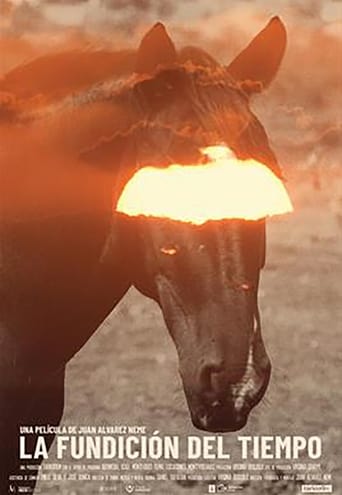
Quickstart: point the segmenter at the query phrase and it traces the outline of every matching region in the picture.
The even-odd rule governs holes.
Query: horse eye
[[[161,253],[165,254],[166,255],[172,256],[178,253],[178,247],[176,246],[168,246],[166,247],[161,247],[160,249]]]
[[[249,291],[253,289],[253,285],[251,283],[245,282],[240,285],[240,289],[244,290],[245,291]]]

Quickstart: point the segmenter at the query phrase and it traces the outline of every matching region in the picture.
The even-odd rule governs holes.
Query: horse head
[[[226,219],[221,221],[210,221],[197,225],[168,218],[137,217],[126,219],[132,233],[132,253],[131,275],[133,284],[144,294],[154,299],[160,306],[170,333],[178,352],[180,372],[193,423],[198,428],[210,431],[233,431],[245,426],[250,411],[262,398],[269,382],[271,366],[262,338],[257,298],[260,271],[265,262],[265,220]],[[284,25],[275,17],[268,25],[228,67],[223,67],[201,49],[185,48],[178,54],[163,25],[157,24],[143,39],[136,59],[136,75],[118,95],[136,124],[104,141],[92,150],[95,160],[111,161],[114,155],[120,158],[122,174],[114,194],[114,205],[136,169],[146,166],[165,167],[171,163],[185,164],[201,162],[201,148],[216,143],[225,143],[240,160],[252,158],[264,164],[276,175],[281,176],[277,161],[270,147],[263,127],[249,107],[250,95],[267,87],[275,75],[283,55],[286,42]],[[208,188],[208,195],[216,193]]]

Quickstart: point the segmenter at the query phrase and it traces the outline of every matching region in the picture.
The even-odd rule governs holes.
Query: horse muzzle
[[[271,371],[271,364],[266,354],[263,359],[262,366],[256,366],[252,360],[248,362],[244,372],[236,383],[229,383],[224,386],[218,386],[219,381],[216,381],[216,387],[211,387],[210,392],[202,392],[186,387],[184,377],[183,380],[185,392],[193,424],[198,429],[211,432],[231,432],[240,430],[246,425],[248,418],[250,412],[260,401],[264,395],[270,379]]]

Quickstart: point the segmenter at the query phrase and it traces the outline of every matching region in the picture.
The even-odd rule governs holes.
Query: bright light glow
[[[196,224],[202,224],[209,220],[237,219],[254,220],[274,215],[279,215],[294,211],[290,199],[282,181],[266,166],[254,160],[238,160],[230,149],[224,146],[211,146],[201,150],[202,154],[208,156],[208,163],[186,165],[172,164],[166,168],[146,167],[139,169],[126,185],[119,199],[116,210],[130,216],[136,216],[140,215],[171,219]]]

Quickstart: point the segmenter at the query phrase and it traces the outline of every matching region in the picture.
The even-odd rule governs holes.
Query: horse
[[[119,69],[104,64],[96,77],[82,70],[91,61],[95,66],[104,53],[97,52],[80,58],[80,77],[71,83],[72,95],[60,78],[50,77],[44,68],[52,65],[55,55],[44,57],[12,72],[3,78],[0,88],[6,94],[4,111],[0,112],[2,141],[0,242],[1,378],[0,390],[2,406],[0,424],[2,471],[1,487],[7,489],[9,475],[19,473],[18,436],[19,425],[59,425],[63,411],[65,366],[91,336],[132,285],[159,304],[179,355],[181,375],[193,423],[197,428],[209,431],[234,431],[243,427],[250,411],[263,396],[270,376],[271,365],[262,340],[257,298],[259,275],[265,260],[265,220],[253,222],[232,220],[195,227],[168,220],[128,218],[114,210],[126,183],[139,167],[148,164],[162,167],[173,161],[186,164],[197,161],[200,148],[218,141],[226,143],[240,159],[255,158],[281,177],[281,171],[264,129],[249,107],[249,96],[268,87],[277,71],[284,53],[286,42],[285,28],[279,18],[273,18],[229,66],[223,66],[201,49],[190,47],[177,51],[164,26],[158,22],[143,38],[136,54],[129,53]],[[37,99],[32,91],[24,94],[15,83],[22,73],[37,79],[40,95]],[[68,70],[77,59],[77,52],[58,58],[68,80]],[[50,446],[54,435],[48,435],[45,442]],[[35,442],[36,435],[30,435],[30,441]]]

